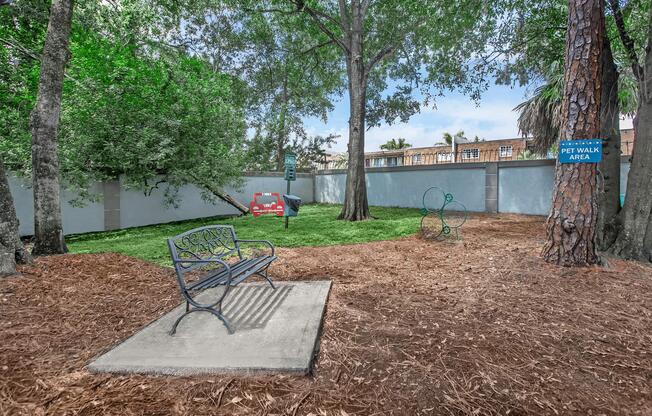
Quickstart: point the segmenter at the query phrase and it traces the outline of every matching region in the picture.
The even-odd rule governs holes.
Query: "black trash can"
[[[293,195],[284,194],[283,197],[285,205],[284,212],[284,216],[291,217],[297,217],[299,209],[302,203],[302,199],[297,196]]]

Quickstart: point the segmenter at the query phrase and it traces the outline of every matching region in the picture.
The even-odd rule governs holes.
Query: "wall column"
[[[489,213],[498,213],[498,171],[499,167],[497,162],[491,162],[486,164],[485,173],[485,211]]]
[[[104,229],[107,230],[121,229],[120,210],[120,184],[119,180],[114,180],[112,181],[107,181],[103,183],[104,222]]]

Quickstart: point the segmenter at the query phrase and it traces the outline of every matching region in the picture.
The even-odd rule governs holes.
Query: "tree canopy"
[[[208,199],[225,186],[239,183],[245,161],[244,144],[246,128],[241,81],[230,75],[215,71],[206,61],[177,48],[162,46],[165,37],[155,29],[166,24],[165,19],[174,22],[175,11],[167,9],[165,15],[158,14],[162,8],[135,2],[112,10],[112,4],[78,9],[71,37],[71,59],[68,66],[62,106],[59,151],[61,163],[61,173],[67,184],[79,189],[84,198],[92,198],[90,185],[93,181],[116,178],[123,174],[127,184],[146,189],[166,184],[172,202],[176,187],[191,182],[203,189]],[[3,76],[10,81],[1,87],[9,89],[2,97],[3,107],[11,109],[2,115],[3,141],[0,150],[8,167],[30,173],[28,115],[34,102],[38,74],[39,52],[46,23],[40,10],[31,10],[31,2],[18,2],[14,7],[1,10],[4,23],[0,38],[14,46],[2,49]]]
[[[484,48],[505,5],[475,0],[435,1],[430,2],[398,0],[343,0],[336,2],[320,0],[268,0],[238,2],[240,8],[251,14],[274,15],[283,27],[305,42],[305,50],[323,49],[336,51],[340,65],[346,68],[345,78],[348,88],[350,107],[348,150],[349,157],[344,205],[340,218],[351,221],[369,219],[364,170],[364,136],[366,128],[399,120],[405,122],[425,104],[432,104],[436,96],[446,89],[457,88],[477,97],[486,84],[484,77],[476,70],[475,55]]]
[[[318,31],[297,31],[289,27],[300,25],[299,16],[287,18],[271,13],[259,13],[253,12],[238,2],[228,1],[204,1],[196,4],[185,12],[183,29],[176,37],[176,43],[188,46],[196,54],[212,65],[214,69],[239,78],[246,89],[246,115],[248,126],[254,132],[247,141],[247,167],[251,169],[282,170],[285,151],[289,150],[299,155],[299,163],[306,166],[319,162],[323,157],[323,151],[330,146],[335,137],[308,134],[304,125],[305,117],[314,117],[326,121],[328,112],[333,109],[332,98],[340,95],[345,85],[341,75],[343,68],[332,49],[319,47],[327,40],[326,36]]]

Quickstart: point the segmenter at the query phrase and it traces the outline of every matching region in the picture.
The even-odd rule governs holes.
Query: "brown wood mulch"
[[[561,415],[652,414],[652,266],[610,259],[607,267],[568,269],[548,265],[538,258],[543,237],[541,217],[501,216],[474,216],[463,228],[461,240],[454,242],[430,242],[417,238],[344,246],[279,250],[280,259],[271,274],[279,280],[333,279],[319,358],[313,376],[168,377],[92,375],[83,368],[91,359],[181,302],[170,270],[117,254],[53,256],[39,259],[34,266],[21,269],[25,276],[0,281],[0,415],[212,415],[219,414],[284,415],[539,414]]]

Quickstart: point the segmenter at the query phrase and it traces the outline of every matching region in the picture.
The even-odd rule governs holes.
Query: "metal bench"
[[[177,281],[182,295],[186,301],[186,312],[178,318],[170,331],[170,335],[174,335],[181,320],[190,313],[201,311],[208,312],[219,318],[225,325],[229,333],[234,333],[234,329],[222,312],[222,304],[231,287],[235,286],[251,276],[257,275],[267,280],[271,287],[276,289],[268,275],[267,271],[272,262],[276,259],[274,247],[268,240],[242,240],[237,238],[234,227],[226,225],[212,225],[191,230],[168,239],[168,245],[176,273]],[[255,243],[267,245],[271,250],[271,254],[255,255],[248,258],[244,257],[241,251],[241,243]],[[213,288],[219,286],[225,286],[224,291],[214,303],[202,303],[195,299],[197,294],[206,289]]]

